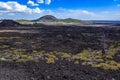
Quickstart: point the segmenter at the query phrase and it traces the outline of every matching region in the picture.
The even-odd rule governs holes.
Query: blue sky
[[[0,19],[28,19],[30,20],[38,18],[44,15],[53,15],[59,18],[72,18],[86,20],[120,20],[120,0],[0,0]]]

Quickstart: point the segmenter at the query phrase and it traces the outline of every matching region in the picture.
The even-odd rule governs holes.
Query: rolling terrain
[[[47,16],[47,22],[44,17],[40,18],[43,22],[42,24],[40,20],[39,19],[40,23],[39,24],[38,20],[30,21],[34,23],[32,24],[21,24],[17,22],[10,20],[4,20],[0,22],[0,75],[0,79],[3,80],[119,80],[120,78],[120,22],[115,23],[115,22],[91,22],[83,22],[82,24],[81,20],[78,25],[78,21],[79,20],[70,19],[64,22],[77,22],[76,24],[53,24],[59,20],[54,17],[51,18],[51,15],[49,20]],[[45,24],[45,23],[50,21],[54,22],[53,23],[49,25],[50,24]],[[62,20],[63,21],[66,19]]]

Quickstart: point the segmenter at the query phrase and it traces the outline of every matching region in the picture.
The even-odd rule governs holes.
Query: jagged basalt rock
[[[120,28],[118,25],[117,27],[111,26],[97,26],[97,28],[94,24],[93,26],[85,25],[44,25],[40,26],[39,24],[35,26],[36,25],[29,25],[17,27],[15,26],[19,26],[19,24],[13,21],[6,20],[0,23],[0,29],[8,30],[8,29],[12,31],[8,32],[5,32],[1,30],[0,35],[0,51],[4,51],[0,53],[1,54],[6,54],[3,52],[8,50],[10,56],[10,54],[11,50],[16,52],[18,54],[23,52],[23,54],[27,54],[29,55],[33,54],[33,51],[38,51],[38,52],[42,50],[46,52],[58,51],[59,52],[65,52],[75,54],[80,53],[82,50],[90,48],[91,49],[100,50],[105,49],[105,48],[110,46],[110,44],[115,45],[119,45],[120,37]],[[41,58],[39,62],[32,62],[28,61],[24,62],[6,62],[0,61],[0,79],[3,80],[119,80],[120,78],[120,69],[116,70],[104,70],[100,68],[94,68],[90,66],[86,65],[81,65],[81,63],[77,64],[74,64],[74,62],[66,60],[58,60],[53,64],[47,64],[45,60]],[[120,60],[120,56],[114,56],[114,61],[119,62]],[[17,30],[18,32],[14,32],[14,30]],[[22,31],[24,31],[24,33],[19,33]],[[38,58],[38,55],[34,57]],[[1,59],[5,60],[5,57]],[[34,32],[30,32],[31,30]],[[17,51],[15,50],[19,50],[20,51]]]
[[[119,80],[120,78],[120,70],[112,70],[112,71],[100,69],[101,68],[92,68],[92,67],[79,64],[75,65],[73,62],[69,62],[65,60],[61,60],[63,61],[58,61],[54,64],[47,64],[43,61],[37,62],[39,63],[32,62],[22,63],[4,62],[0,62],[0,67],[1,71],[0,74],[0,78],[2,78],[2,80],[12,80],[10,79],[15,80],[67,80],[65,79],[70,80],[89,80],[87,79],[92,80],[110,80],[114,79],[115,80]],[[3,72],[8,72],[6,73],[1,73]]]
[[[12,20],[2,20],[0,23],[0,27],[15,27],[20,26],[20,24]]]

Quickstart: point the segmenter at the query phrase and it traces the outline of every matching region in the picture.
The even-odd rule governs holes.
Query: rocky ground
[[[71,62],[66,61],[62,60],[63,61],[58,61],[57,63],[53,64],[47,64],[43,61],[41,61],[37,63],[33,62],[19,63],[2,62],[0,64],[0,76],[1,80],[119,80],[120,78],[120,70],[112,70],[112,71],[100,69],[101,68],[94,68],[89,66],[85,66],[80,64],[78,65]]]
[[[106,70],[102,68],[98,67],[92,67],[89,65],[82,65],[82,60],[78,61],[80,62],[76,64],[72,61],[61,59],[56,60],[56,62],[52,64],[48,64],[45,60],[40,59],[40,60],[36,62],[32,61],[25,61],[15,62],[15,60],[11,61],[10,62],[11,58],[14,58],[14,54],[12,57],[10,55],[14,53],[20,55],[24,54],[31,55],[33,54],[33,52],[45,51],[46,53],[55,51],[60,52],[70,53],[73,55],[75,55],[79,53],[85,49],[88,49],[100,51],[107,51],[111,45],[118,48],[119,50],[120,42],[120,25],[115,23],[103,24],[99,24],[97,23],[93,25],[94,24],[86,25],[48,25],[39,24],[29,25],[20,25],[20,24],[8,21],[9,22],[6,22],[0,23],[0,74],[0,80],[119,80],[120,78],[120,69],[114,70]],[[120,61],[120,55],[119,51],[111,58],[113,58],[112,60],[116,61],[118,64]],[[7,61],[6,60],[5,62],[6,58],[10,58]],[[15,57],[19,57],[17,56],[15,55]],[[5,23],[10,23],[8,24]]]

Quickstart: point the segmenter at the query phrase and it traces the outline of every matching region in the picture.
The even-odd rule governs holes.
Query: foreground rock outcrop
[[[0,27],[15,27],[20,26],[22,25],[12,20],[2,20],[0,23]]]
[[[98,68],[93,68],[89,66],[77,65],[74,64],[74,63],[66,61],[62,60],[64,61],[58,61],[57,63],[53,64],[47,64],[43,61],[41,61],[38,63],[31,62],[21,63],[16,63],[2,62],[0,63],[0,67],[1,71],[0,74],[0,78],[3,80],[12,80],[10,79],[15,80],[119,80],[120,78],[120,70],[117,70],[109,71]]]

